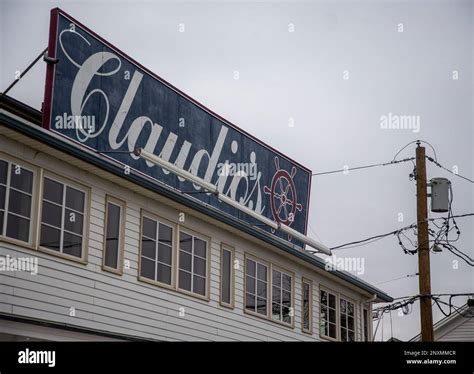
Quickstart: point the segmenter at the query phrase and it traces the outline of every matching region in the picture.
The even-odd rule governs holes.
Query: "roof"
[[[433,331],[435,332],[458,319],[463,317],[463,314],[467,312],[470,308],[467,303],[462,306],[455,311],[454,311],[449,315],[444,317],[437,322],[433,325]],[[412,341],[420,341],[421,337],[421,332],[409,340]],[[474,313],[473,316],[474,318]]]
[[[350,273],[338,269],[330,271],[326,270],[326,263],[323,259],[308,252],[301,248],[275,236],[260,228],[251,226],[245,222],[200,201],[169,187],[164,184],[152,182],[133,173],[125,174],[122,166],[114,164],[102,157],[98,154],[68,142],[41,127],[42,116],[41,112],[19,101],[7,96],[0,95],[0,116],[1,124],[49,146],[66,153],[129,181],[206,215],[265,242],[278,248],[289,254],[294,256],[363,290],[372,295],[376,295],[376,301],[392,302],[393,298],[384,292]],[[11,113],[28,121],[21,121],[7,114]]]

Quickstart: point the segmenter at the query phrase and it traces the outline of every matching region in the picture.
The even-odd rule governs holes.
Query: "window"
[[[141,252],[140,271],[141,277],[167,285],[172,285],[172,258],[173,236],[173,228],[153,218],[143,215],[142,220]]]
[[[312,334],[312,286],[310,281],[303,279],[302,282],[302,331],[308,333]]]
[[[49,177],[44,177],[43,184],[43,197],[42,204],[41,225],[40,246],[72,257],[83,258],[84,236],[84,224],[86,193],[68,184],[54,180]]]
[[[233,308],[234,300],[234,270],[233,266],[234,252],[231,248],[226,246],[222,246],[221,249],[221,296],[220,294],[221,305]]]
[[[363,341],[370,341],[369,332],[370,331],[369,326],[369,314],[367,309],[365,308],[363,308]]]
[[[32,171],[26,169],[19,165],[2,160],[0,160],[0,235],[19,240],[27,243],[31,242],[31,226],[33,201],[33,187],[34,175]]]
[[[336,303],[337,299],[336,295],[324,290],[320,290],[320,335],[327,338],[337,339],[337,326],[336,309],[337,305]]]
[[[355,312],[354,303],[353,303],[342,298],[340,300],[340,335],[341,341],[346,341],[350,342],[354,341],[355,335],[354,330],[355,332],[354,314]]]
[[[245,310],[256,313],[263,316],[268,316],[267,301],[267,283],[268,267],[259,261],[247,258],[245,266],[245,282],[246,286],[245,299]]]
[[[124,215],[125,203],[124,203],[112,198],[108,197],[106,199],[105,226],[103,262],[103,266],[105,270],[121,273],[122,272],[123,240],[123,232],[122,228],[124,223]]]
[[[207,296],[207,241],[182,231],[180,231],[179,250],[179,267],[178,288],[200,295]]]
[[[292,276],[276,269],[272,269],[272,319],[274,320],[281,321],[288,324],[292,324],[292,321],[294,313],[292,305]]]

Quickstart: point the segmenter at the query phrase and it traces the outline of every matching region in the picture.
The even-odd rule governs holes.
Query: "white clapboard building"
[[[306,238],[311,172],[207,109],[140,65],[59,9],[52,9],[44,106],[41,112],[6,96],[1,96],[0,109],[0,340],[79,340],[250,341],[371,341],[372,329],[372,303],[393,301],[391,297],[349,273],[327,267],[324,259],[310,252],[308,243],[317,249],[323,247]],[[179,171],[175,172],[133,153],[139,147],[160,159],[169,160]],[[249,167],[241,174],[217,173],[218,162]],[[206,190],[179,175],[185,169],[208,186]]]

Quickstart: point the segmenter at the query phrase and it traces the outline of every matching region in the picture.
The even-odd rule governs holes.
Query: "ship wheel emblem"
[[[270,195],[271,207],[273,217],[276,222],[290,226],[294,220],[297,209],[300,213],[302,210],[302,205],[297,202],[296,189],[293,179],[297,171],[295,167],[292,167],[291,174],[285,170],[280,168],[278,157],[275,157],[274,162],[275,162],[276,172],[273,177],[270,187],[264,185],[264,193]],[[289,238],[291,240],[290,235]]]

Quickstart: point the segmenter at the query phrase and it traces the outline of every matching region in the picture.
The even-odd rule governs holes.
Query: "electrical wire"
[[[358,167],[340,169],[322,172],[314,173],[313,172],[312,176],[317,176],[344,172],[372,168],[376,167],[392,165],[404,162],[412,161],[416,158],[412,157],[400,160],[393,160],[389,162],[373,164],[361,166],[356,166]]]
[[[432,158],[433,157],[426,156],[427,159],[434,164],[440,168],[450,173],[451,174],[463,179],[469,182],[474,184],[474,180],[471,179],[464,176],[460,174],[456,173],[440,164],[437,160]]]

